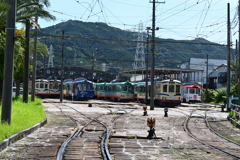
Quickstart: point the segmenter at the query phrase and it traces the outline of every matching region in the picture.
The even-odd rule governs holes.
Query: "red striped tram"
[[[190,85],[182,86],[182,100],[185,104],[186,102],[189,103],[201,102],[201,94],[202,90],[201,87],[195,84],[194,85]]]

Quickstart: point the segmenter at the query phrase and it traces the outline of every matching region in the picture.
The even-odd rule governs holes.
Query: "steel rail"
[[[93,121],[94,120],[90,120],[86,125],[81,128],[81,130],[79,130],[79,129],[75,132],[65,141],[64,141],[59,150],[57,156],[56,160],[62,160],[63,158],[63,154],[69,142],[77,136],[79,136],[82,132],[83,129]]]
[[[205,121],[208,127],[213,133],[222,138],[236,145],[240,146],[240,144],[233,141],[223,136],[215,131],[210,125],[208,121],[207,114],[207,110],[205,113]]]
[[[56,160],[62,160],[63,158],[64,151],[65,151],[67,146],[69,142],[75,138],[77,136],[81,136],[82,132],[83,134],[83,129],[87,127],[89,124],[93,122],[93,121],[98,123],[104,126],[105,130],[105,131],[103,134],[105,135],[101,142],[102,150],[101,148],[102,155],[104,159],[105,160],[112,160],[112,158],[109,152],[108,145],[108,140],[111,134],[113,126],[114,126],[116,119],[117,119],[123,115],[120,115],[114,118],[111,125],[110,130],[108,129],[107,125],[102,122],[96,119],[100,117],[98,116],[94,118],[93,118],[84,114],[80,112],[76,109],[72,107],[65,105],[68,107],[74,110],[82,115],[86,116],[86,117],[91,120],[80,129],[82,130],[79,130],[79,129],[75,132],[65,141],[64,142],[59,149]],[[123,111],[125,112],[124,115],[129,113],[133,111],[135,110],[131,110],[130,112],[126,112],[128,111],[121,109],[119,109],[115,112]],[[76,121],[78,121],[74,119],[69,116],[76,124]],[[111,112],[109,113],[112,113],[112,110],[111,109],[107,109]],[[57,107],[63,112],[58,106]],[[66,113],[65,116],[67,116]],[[102,116],[101,114],[100,116]]]
[[[189,130],[187,126],[187,125],[189,121],[191,116],[192,116],[193,112],[197,111],[195,110],[193,111],[192,111],[188,117],[186,119],[184,123],[184,129],[189,135],[190,136],[197,141],[213,149],[223,153],[233,158],[235,158],[240,159],[240,157],[233,155],[218,148],[214,146],[208,144],[199,139],[192,134]]]

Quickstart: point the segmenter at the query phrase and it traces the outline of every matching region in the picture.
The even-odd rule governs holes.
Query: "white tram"
[[[35,95],[41,98],[49,98],[47,97],[58,98],[60,95],[60,88],[61,90],[60,85],[61,85],[60,80],[52,80],[40,79],[36,79],[35,84]]]
[[[201,102],[201,94],[202,90],[201,87],[195,84],[193,85],[187,85],[182,87],[182,101],[185,103],[190,103]]]
[[[156,81],[155,84],[155,103],[160,106],[165,106],[174,107],[180,105],[181,105],[181,93],[182,85],[181,81],[177,80],[169,79],[164,79],[166,80]]]

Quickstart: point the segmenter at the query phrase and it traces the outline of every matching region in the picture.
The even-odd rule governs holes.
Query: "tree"
[[[16,21],[20,23],[25,23],[27,18],[28,19],[33,19],[31,18],[36,17],[43,18],[47,20],[55,20],[55,17],[45,10],[44,11],[44,6],[49,7],[50,5],[49,0],[18,0],[17,2]],[[8,9],[12,6],[7,5],[7,0],[2,0],[0,3],[0,62],[1,60],[0,67],[0,100],[2,96],[2,90],[4,59],[5,38],[6,18],[7,13]],[[15,80],[23,78],[23,64],[24,60],[23,60],[25,49],[24,51],[25,42],[25,38],[21,38],[23,39],[20,39],[15,42],[15,47],[18,49],[15,49],[14,72],[14,76]],[[36,23],[35,23],[34,24],[38,26],[40,25]]]
[[[11,7],[7,4],[2,2],[0,4],[0,31],[2,31],[6,28],[6,24],[7,12],[10,8]]]
[[[25,25],[26,19],[31,19],[36,17],[45,19],[46,20],[54,20],[56,19],[55,16],[51,15],[48,11],[44,10],[44,6],[49,8],[50,4],[49,0],[18,0],[17,9],[16,21],[20,23],[24,23]],[[35,23],[37,26],[41,26],[39,24]]]

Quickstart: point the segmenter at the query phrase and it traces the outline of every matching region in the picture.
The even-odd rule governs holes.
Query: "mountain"
[[[142,44],[137,43],[138,33],[126,30],[122,30],[118,28],[112,27],[104,23],[99,23],[85,22],[74,20],[68,20],[70,21],[63,22],[56,25],[41,29],[38,33],[40,41],[46,43],[48,47],[53,46],[54,62],[54,67],[61,66],[62,56],[64,57],[64,66],[81,66],[89,69],[100,70],[103,66],[107,65],[107,71],[111,72],[111,70],[123,70],[132,69],[136,52],[137,46]],[[227,59],[227,47],[199,38],[192,40],[185,40],[163,39],[156,37],[155,42],[156,40],[156,55],[155,57],[156,67],[177,67],[177,65],[192,58],[206,58],[207,53],[210,60],[211,59]],[[42,56],[38,56],[38,67],[43,67],[44,60]],[[144,45],[146,49],[147,36],[145,31],[143,34]],[[151,43],[149,43],[149,61],[151,57]]]

